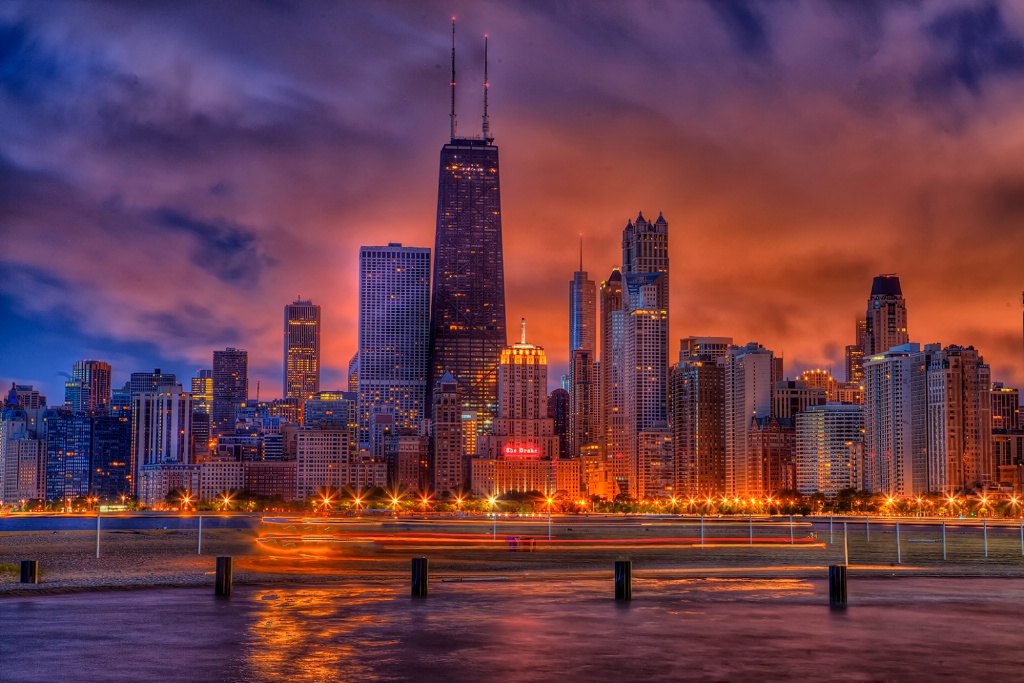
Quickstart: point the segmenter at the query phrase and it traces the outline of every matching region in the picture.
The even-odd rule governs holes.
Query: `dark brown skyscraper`
[[[486,66],[483,134],[480,138],[456,137],[454,98],[454,32],[453,28],[451,140],[441,149],[436,229],[430,339],[431,375],[427,386],[433,389],[446,372],[451,372],[462,388],[463,409],[477,412],[481,431],[489,431],[497,408],[497,376],[500,353],[506,346],[506,330],[498,150],[489,134],[486,105]]]

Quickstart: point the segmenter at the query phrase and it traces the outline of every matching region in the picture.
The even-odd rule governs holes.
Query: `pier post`
[[[944,519],[942,522],[942,540],[943,560],[945,561],[947,558],[946,535],[946,527]]]
[[[829,515],[830,523],[830,539],[829,544],[832,545],[834,541],[833,540],[833,513],[830,512],[830,517]]]
[[[233,562],[233,558],[228,556],[218,556],[216,559],[216,568],[215,595],[227,597],[231,595],[233,584],[233,573],[232,568]]]
[[[752,519],[752,514],[751,514],[748,521],[749,527],[749,544],[752,545],[753,543]]]
[[[22,560],[20,570],[20,583],[39,584],[39,569],[37,560]]]
[[[988,558],[988,549],[987,526],[987,517],[983,520],[984,556],[986,558]]]
[[[829,595],[830,607],[835,608],[845,608],[847,604],[847,566],[843,565],[829,565]]]
[[[202,542],[202,516],[200,512],[198,515],[198,535],[197,550],[197,554],[201,554]]]
[[[703,549],[705,540],[704,521],[704,516],[702,513],[700,518],[701,526],[701,546]]]
[[[631,561],[627,560],[616,560],[614,564],[615,599],[618,601],[629,601],[632,597],[632,584]]]
[[[844,565],[847,566],[849,565],[848,547],[848,543],[847,522],[843,522],[843,538],[844,560]]]
[[[97,511],[96,522],[96,558],[98,559],[100,556],[100,536],[101,524],[100,513],[101,512]]]
[[[790,514],[790,541],[792,546],[794,543],[794,525],[793,516],[794,515]]]
[[[866,543],[870,543],[870,516],[866,514],[865,519]]]
[[[428,558],[423,557],[419,558],[412,558],[411,565],[412,569],[411,582],[411,593],[413,597],[427,597],[428,593]]]

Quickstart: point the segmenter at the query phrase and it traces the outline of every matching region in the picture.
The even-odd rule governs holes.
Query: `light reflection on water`
[[[1024,603],[1024,588],[1019,580],[899,578],[850,580],[850,609],[830,611],[824,582],[795,579],[636,579],[633,602],[625,605],[613,602],[611,580],[586,580],[432,583],[428,599],[412,599],[405,584],[343,584],[327,587],[238,587],[230,600],[216,600],[209,589],[184,589],[0,599],[5,630],[0,641],[0,681],[49,681],[68,673],[77,681],[393,681],[531,681],[826,680],[873,681],[1018,680],[1024,660],[1019,643],[1019,606]]]

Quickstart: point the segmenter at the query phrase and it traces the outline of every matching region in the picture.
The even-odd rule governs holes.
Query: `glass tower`
[[[489,431],[497,408],[497,375],[500,356],[507,343],[505,308],[498,152],[491,139],[453,139],[441,149],[430,336],[430,379],[427,386],[432,389],[446,372],[451,372],[461,387],[464,409],[478,412],[480,431]]]

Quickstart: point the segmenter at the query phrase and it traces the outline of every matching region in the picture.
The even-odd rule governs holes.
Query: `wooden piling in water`
[[[412,567],[411,586],[411,593],[413,597],[427,597],[428,593],[428,581],[429,577],[428,566],[428,558],[412,558],[411,567]]]
[[[847,565],[829,565],[829,597],[830,607],[837,608],[845,608],[847,605]]]
[[[232,557],[224,556],[218,556],[216,559],[215,595],[227,597],[231,595],[233,584],[233,562]]]
[[[614,564],[615,599],[618,601],[629,601],[632,597],[632,584],[631,561],[627,560],[616,560]]]

